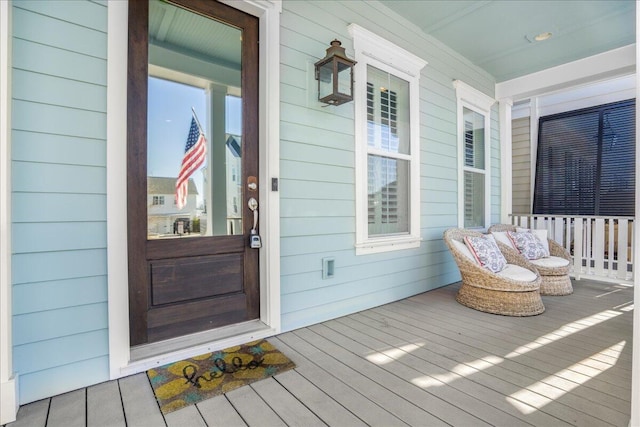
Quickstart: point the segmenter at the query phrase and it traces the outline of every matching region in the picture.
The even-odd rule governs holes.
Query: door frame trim
[[[260,320],[263,326],[255,331],[245,331],[233,336],[221,336],[211,341],[135,361],[131,361],[131,350],[129,342],[129,319],[127,231],[127,77],[128,25],[122,25],[128,22],[128,1],[108,2],[107,121],[107,245],[109,340],[109,377],[113,379],[143,371],[151,367],[199,354],[205,348],[220,349],[228,346],[240,344],[251,338],[269,336],[279,333],[281,329],[280,283],[280,216],[279,193],[271,191],[270,180],[279,176],[279,122],[280,98],[279,83],[280,41],[279,30],[282,7],[281,0],[226,0],[222,2],[259,18],[260,51],[259,90],[259,155],[261,213],[260,224],[263,240],[263,247],[260,251]]]

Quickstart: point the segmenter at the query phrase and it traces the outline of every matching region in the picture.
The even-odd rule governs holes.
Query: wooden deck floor
[[[436,426],[443,425],[466,426],[553,426],[568,425],[591,426],[628,426],[630,413],[632,312],[633,291],[631,287],[582,280],[574,283],[575,294],[563,297],[543,297],[547,312],[535,317],[515,318],[486,314],[458,305],[454,299],[458,286],[453,285],[374,309],[280,335],[269,339],[298,365],[296,369],[163,416],[160,412],[145,373],[101,384],[23,406],[13,426],[65,426],[290,426]]]

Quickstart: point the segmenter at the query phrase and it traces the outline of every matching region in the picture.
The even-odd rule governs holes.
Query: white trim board
[[[537,100],[537,108],[539,117],[607,104],[635,98],[636,75],[632,74],[606,80],[573,87],[534,97],[529,100],[524,100],[514,106],[512,112],[514,119],[519,118],[533,116],[532,99]]]
[[[631,413],[629,426],[640,426],[640,406],[636,403],[640,401],[640,310],[636,306],[633,311],[633,321],[632,368],[631,377],[632,387],[631,402],[637,402],[631,405]],[[638,173],[638,165],[640,165],[640,133],[636,130],[636,148],[635,152],[636,158],[635,202],[635,222],[637,225],[640,218],[640,173]],[[634,257],[633,261],[635,266],[640,265],[640,232],[639,227],[634,227]],[[640,118],[640,106],[637,100],[640,99],[640,90],[637,83],[640,79],[640,70],[636,69],[636,129],[637,129]],[[635,269],[634,274],[634,305],[640,301],[640,275]],[[636,32],[636,55],[640,58],[640,33]],[[640,24],[640,12],[636,3],[636,29]]]
[[[497,99],[510,98],[515,102],[521,100],[548,93],[593,82],[608,80],[617,77],[635,73],[635,44],[627,46],[551,68],[496,84],[495,95]]]
[[[13,352],[12,331],[12,297],[11,266],[11,97],[11,17],[12,1],[1,1],[0,6],[0,424],[8,423],[15,420],[18,409],[18,381],[13,371],[12,356]]]
[[[127,171],[126,167],[127,91],[127,60],[128,42],[127,37],[128,1],[109,2],[108,39],[107,139],[107,205],[109,352],[110,378],[113,379],[145,370],[160,363],[166,363],[202,353],[206,349],[218,349],[242,343],[254,337],[263,337],[277,334],[280,330],[280,288],[279,193],[271,191],[271,178],[279,178],[279,72],[280,52],[279,40],[281,4],[279,0],[237,0],[225,2],[234,7],[259,18],[260,46],[260,121],[259,125],[260,153],[260,194],[263,214],[260,219],[264,247],[260,250],[261,306],[261,325],[250,331],[237,331],[235,335],[228,337],[228,329],[210,331],[206,342],[197,341],[202,335],[184,341],[185,348],[155,355],[133,362],[129,338],[128,268],[127,241],[122,230],[126,230],[127,218]]]

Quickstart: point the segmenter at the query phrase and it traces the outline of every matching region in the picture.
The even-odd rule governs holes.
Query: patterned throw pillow
[[[524,228],[516,227],[516,232],[523,232],[530,231],[533,235],[537,237],[545,248],[546,251],[549,252],[548,231],[545,229],[528,229]]]
[[[550,256],[549,252],[538,238],[538,237],[529,231],[519,232],[508,231],[507,234],[520,253],[526,258],[530,260],[534,260]]]
[[[464,239],[466,244],[480,265],[495,273],[499,272],[505,268],[508,263],[500,251],[493,236],[488,235],[475,237],[467,236]]]

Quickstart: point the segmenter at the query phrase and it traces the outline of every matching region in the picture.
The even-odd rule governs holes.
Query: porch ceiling
[[[564,1],[469,1],[431,0],[427,1],[405,0],[381,0],[382,3],[446,45],[455,50],[492,75],[497,83],[635,43],[635,2],[631,0],[578,1],[574,0]],[[532,41],[534,36],[548,31],[553,34],[550,39],[539,42]]]

